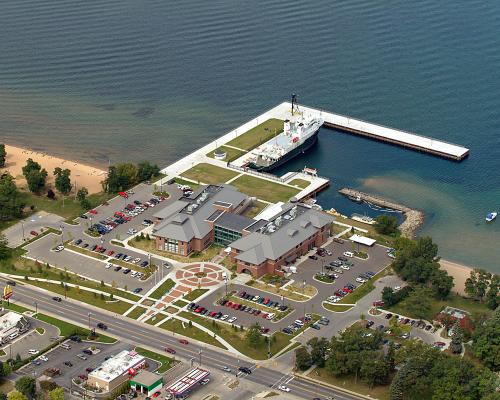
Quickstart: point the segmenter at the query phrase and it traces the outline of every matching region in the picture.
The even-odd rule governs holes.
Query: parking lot
[[[90,250],[95,245],[103,246],[106,250],[103,254],[112,261],[118,253],[124,253],[134,259],[139,258],[138,264],[145,261],[149,261],[147,256],[132,249],[127,249],[111,243],[112,239],[125,240],[131,235],[126,232],[132,229],[139,231],[149,229],[142,224],[145,219],[153,219],[153,214],[157,212],[160,207],[164,207],[179,198],[182,193],[175,185],[164,185],[163,189],[169,193],[170,197],[154,207],[150,207],[127,222],[119,225],[110,232],[99,237],[93,237],[84,233],[93,223],[113,217],[115,213],[122,211],[125,206],[136,201],[143,203],[152,198],[153,185],[140,184],[133,188],[134,193],[125,198],[118,196],[110,200],[107,205],[101,205],[94,209],[97,214],[87,213],[88,219],[77,218],[78,225],[63,224],[63,237],[50,234],[25,247],[29,256],[44,263],[49,263],[60,268],[66,268],[70,271],[98,281],[103,280],[109,283],[115,281],[119,287],[127,287],[131,290],[141,286],[145,292],[154,285],[154,279],[140,280],[120,271],[105,268],[107,261],[81,254],[71,249],[65,249],[59,252],[51,250],[62,241],[71,240],[72,245],[78,239],[82,240],[78,247],[86,245],[86,250]],[[60,224],[49,223],[45,225],[60,229]],[[163,265],[163,262],[155,262],[156,265]],[[109,255],[110,250],[113,254]]]
[[[23,239],[28,240],[37,237],[32,232],[40,234],[45,227],[53,227],[59,230],[59,226],[64,219],[60,216],[42,211],[40,211],[26,218],[3,231],[8,241],[10,247],[17,247],[23,243]]]

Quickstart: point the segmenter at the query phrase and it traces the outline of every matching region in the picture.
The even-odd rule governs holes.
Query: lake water
[[[287,170],[311,166],[332,180],[332,187],[317,198],[325,208],[334,207],[346,213],[367,211],[337,195],[335,190],[345,185],[377,193],[425,211],[427,220],[421,233],[432,235],[439,244],[443,257],[500,272],[500,221],[488,225],[484,222],[485,212],[500,209],[499,171],[500,7],[500,1],[430,1],[316,0],[312,2],[281,0],[252,1],[226,0],[186,0],[178,2],[159,0],[3,0],[0,10],[0,137],[5,141],[104,166],[110,161],[149,159],[164,166],[296,93],[304,104],[461,144],[471,149],[471,156],[460,164],[325,129],[321,130],[319,145],[303,158],[289,163]]]

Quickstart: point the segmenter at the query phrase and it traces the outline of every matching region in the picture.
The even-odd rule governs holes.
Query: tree
[[[108,171],[108,175],[104,182],[104,188],[106,192],[111,193],[115,193],[127,189],[131,186],[137,182],[137,168],[134,164],[128,163],[121,163],[116,165],[109,167]]]
[[[472,349],[475,355],[482,360],[487,367],[494,371],[500,371],[500,353],[499,349],[500,343],[500,308],[497,308],[492,317],[477,327],[472,337],[473,340]]]
[[[8,400],[28,400],[28,398],[23,394],[16,390],[14,390],[9,393],[7,397]]]
[[[418,318],[427,319],[430,312],[431,311],[433,291],[431,289],[424,287],[416,287],[411,293],[404,301],[407,308],[412,310],[414,315]]]
[[[0,144],[0,168],[1,168],[5,167],[6,157],[6,155],[5,144],[1,143],[3,144]]]
[[[477,298],[477,270],[475,269],[470,272],[470,276],[466,279],[465,284],[465,291],[469,296],[473,298]]]
[[[56,196],[54,191],[51,189],[50,188],[47,192],[47,198],[52,199],[50,200],[55,200]]]
[[[500,276],[496,275],[493,275],[491,279],[489,288],[486,294],[486,303],[487,307],[493,310],[497,308],[500,304],[500,299],[499,295],[500,287]]]
[[[0,393],[0,400],[6,400],[8,399],[7,394],[3,393]]]
[[[389,307],[395,304],[394,292],[393,288],[387,286],[383,288],[382,295],[382,302],[383,300],[385,306],[388,307]]]
[[[452,336],[451,337],[450,350],[455,354],[461,354],[462,350],[463,335],[460,328],[456,323],[453,328]]]
[[[158,175],[160,171],[160,168],[155,164],[156,165],[152,165],[147,161],[143,161],[137,165],[137,178],[139,182],[150,180],[153,176]]]
[[[261,343],[262,339],[262,335],[260,325],[257,323],[250,325],[246,334],[246,338],[248,342],[252,347],[256,347],[257,346]]]
[[[76,196],[77,200],[81,203],[86,197],[88,195],[88,191],[87,188],[83,187],[82,187],[77,192]]]
[[[311,359],[312,363],[322,368],[325,364],[326,359],[327,351],[329,344],[328,340],[325,338],[320,338],[314,337],[306,343],[311,347],[311,353],[310,351]]]
[[[450,292],[454,285],[453,281],[453,277],[449,275],[445,270],[439,269],[435,269],[430,279],[430,283],[435,292],[437,298],[443,300],[448,297]]]
[[[376,223],[375,223],[374,227],[377,232],[381,234],[392,235],[396,233],[397,231],[398,222],[396,217],[383,214],[375,218]]]
[[[22,168],[22,172],[27,182],[29,190],[34,193],[39,193],[45,186],[47,175],[47,171],[41,168],[41,165],[30,158],[27,161],[26,165]]]
[[[295,350],[295,367],[299,370],[304,371],[311,367],[313,364],[311,356],[307,350],[306,348],[301,346]]]
[[[11,257],[12,253],[12,249],[8,246],[8,242],[4,234],[0,232],[0,260],[5,260]]]
[[[66,195],[71,192],[71,186],[72,188],[70,177],[71,171],[68,169],[64,169],[64,170],[57,166],[54,170],[55,182],[55,186],[58,191],[63,194]]]
[[[360,371],[360,375],[363,381],[367,384],[372,388],[376,385],[384,385],[388,383],[389,377],[389,366],[384,357],[381,355],[377,358],[370,358],[365,361],[362,365]]]
[[[50,391],[48,395],[50,400],[64,400],[65,398],[64,388],[59,387]]]
[[[34,377],[30,376],[22,376],[16,380],[15,385],[16,390],[23,394],[24,395],[29,399],[33,399],[35,397],[36,391],[36,381]]]
[[[22,216],[22,210],[24,206],[20,201],[20,195],[15,184],[14,179],[11,175],[5,173],[0,176],[0,220],[7,220],[13,218],[18,218]]]

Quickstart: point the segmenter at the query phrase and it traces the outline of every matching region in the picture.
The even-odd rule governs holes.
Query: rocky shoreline
[[[338,192],[352,199],[358,199],[382,207],[402,212],[405,217],[404,222],[399,226],[402,236],[409,238],[414,238],[418,229],[421,227],[426,217],[422,211],[410,208],[387,199],[349,188],[342,188]]]

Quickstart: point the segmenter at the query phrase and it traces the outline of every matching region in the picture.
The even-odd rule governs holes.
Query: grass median
[[[386,269],[384,269],[379,272],[373,277],[366,282],[360,285],[351,293],[342,298],[337,304],[355,304],[359,300],[375,289],[375,285],[374,284],[378,279],[387,274]]]
[[[146,308],[145,308],[138,306],[126,315],[128,316],[126,317],[137,320],[145,311],[146,313]]]
[[[345,312],[350,310],[353,306],[342,305],[338,305],[326,302],[323,302],[322,305],[324,308],[330,311],[335,312]]]
[[[182,298],[186,300],[189,301],[193,301],[195,300],[210,290],[208,289],[196,289],[192,290]]]
[[[150,297],[159,300],[175,286],[175,282],[171,279],[169,278],[164,282],[147,297]]]
[[[159,325],[160,329],[161,328],[193,339],[225,349],[225,347],[211,335],[194,326],[189,326],[189,324],[181,321],[177,319],[172,318]]]
[[[66,242],[65,247],[65,248],[70,250],[87,256],[93,258],[100,260],[105,260],[109,257],[100,253],[94,252],[90,250],[67,243]]]

